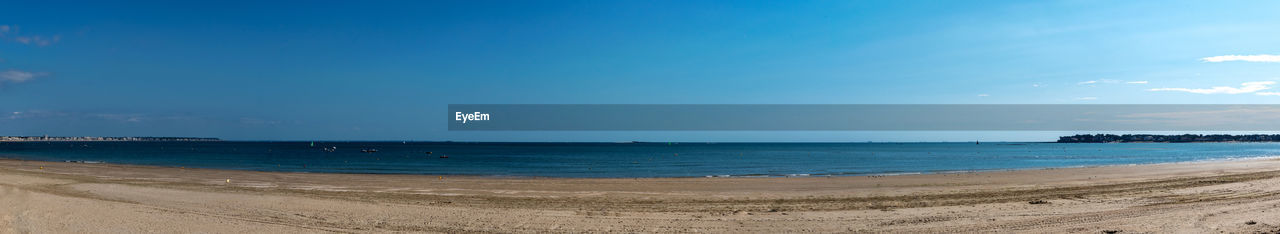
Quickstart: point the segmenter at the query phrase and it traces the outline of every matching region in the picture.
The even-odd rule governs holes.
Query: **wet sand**
[[[564,178],[506,178],[453,176],[287,173],[11,160],[0,160],[0,233],[239,232],[257,233],[370,232],[665,232],[769,233],[784,232],[1068,232],[1097,233],[1106,231],[1141,232],[1280,232],[1280,170],[1280,160],[1257,160],[1079,168],[871,177],[568,179]]]

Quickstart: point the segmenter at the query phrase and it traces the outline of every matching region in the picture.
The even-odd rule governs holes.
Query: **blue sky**
[[[1280,37],[1280,1],[1233,1],[1228,4],[1198,1],[542,1],[275,2],[265,4],[251,1],[98,3],[69,1],[8,3],[0,11],[0,135],[209,136],[243,140],[675,141],[819,141],[1040,140],[1063,133],[778,132],[448,132],[443,118],[446,104],[585,103],[636,104],[1015,103],[1046,104],[1087,103],[1208,103],[1257,104],[1280,103],[1280,52],[1275,39]]]

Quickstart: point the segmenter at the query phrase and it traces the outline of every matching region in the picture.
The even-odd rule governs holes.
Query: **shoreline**
[[[1049,167],[931,172],[915,172],[876,174],[809,176],[732,176],[728,177],[710,176],[668,177],[573,177],[443,174],[362,173],[274,171],[246,170],[195,167],[123,164],[99,161],[93,163],[48,161],[0,157],[0,170],[11,169],[16,165],[29,165],[56,173],[76,175],[93,175],[103,177],[112,177],[113,172],[107,169],[130,171],[139,171],[172,176],[176,172],[199,172],[194,175],[227,175],[242,174],[257,177],[305,176],[312,175],[320,177],[385,177],[389,179],[428,179],[446,177],[452,179],[507,181],[573,181],[577,182],[598,181],[728,181],[838,179],[853,180],[871,178],[906,178],[924,180],[951,178],[964,175],[989,177],[994,175],[998,177],[1013,176],[1020,174],[1034,174],[1038,171],[1054,171],[1088,173],[1103,173],[1092,177],[1103,179],[1117,179],[1131,175],[1127,172],[1121,173],[1117,172],[1132,169],[1150,169],[1164,173],[1145,173],[1144,176],[1177,176],[1181,173],[1195,171],[1202,166],[1233,168],[1239,170],[1234,172],[1251,172],[1249,164],[1262,163],[1275,164],[1280,171],[1280,156],[1264,156],[1265,157],[1230,158],[1158,163],[1092,165],[1065,167]],[[78,169],[71,173],[55,170],[60,167]],[[123,179],[141,179],[143,178],[121,177]],[[1110,174],[1126,174],[1122,175],[1107,176]]]
[[[0,228],[0,232],[95,232],[105,225],[113,230],[146,231],[187,231],[370,232],[405,231],[440,232],[776,232],[799,231],[824,232],[923,232],[974,231],[1097,232],[1104,229],[1157,232],[1195,230],[1249,232],[1280,224],[1267,221],[1280,219],[1280,212],[1265,213],[1264,207],[1280,206],[1280,159],[1264,159],[941,174],[880,176],[729,178],[501,178],[477,176],[449,176],[267,172],[0,159]],[[1195,223],[1173,222],[1191,217],[1209,220]],[[1242,219],[1256,219],[1259,225],[1245,225]]]
[[[1118,167],[1153,165],[1206,163],[1261,160],[1273,160],[1280,159],[1280,155],[1271,155],[1269,156],[1219,158],[1169,162],[1090,165],[1051,167],[1038,167],[995,169],[954,170],[938,171],[903,172],[883,173],[851,174],[824,174],[802,173],[779,175],[762,175],[758,174],[738,175],[716,175],[669,177],[568,177],[546,176],[500,175],[454,174],[439,174],[381,173],[336,172],[288,171],[210,168],[204,167],[190,167],[194,169],[220,170],[252,172],[291,173],[332,174],[367,175],[401,175],[424,176],[439,176],[491,178],[572,179],[649,179],[672,178],[803,178],[814,177],[818,178],[829,177],[876,177],[914,175],[960,174],[1010,171],[1047,170],[1085,168]],[[150,165],[130,164],[96,160],[75,160],[49,161],[17,158],[0,154],[0,160],[68,163],[91,164],[100,164],[130,166],[165,168],[188,168],[184,166]]]

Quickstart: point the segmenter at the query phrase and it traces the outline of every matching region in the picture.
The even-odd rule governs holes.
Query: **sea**
[[[1280,143],[1047,143],[1025,142],[907,143],[535,143],[391,142],[270,142],[221,141],[217,142],[0,142],[0,158],[88,163],[100,163],[283,172],[453,175],[512,177],[640,178],[657,177],[793,177],[921,174],[1164,163],[1262,158],[1280,156]]]

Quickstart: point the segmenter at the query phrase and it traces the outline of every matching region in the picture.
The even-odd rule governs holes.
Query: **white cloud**
[[[1233,61],[1256,62],[1280,62],[1280,55],[1274,55],[1261,54],[1257,55],[1229,55],[1217,56],[1201,58],[1200,60],[1206,62],[1224,62]]]
[[[1147,84],[1150,82],[1146,81],[1128,81],[1130,82],[1126,82],[1124,83],[1131,84]]]
[[[7,114],[0,113],[0,124],[7,124],[3,121],[45,120],[68,121],[103,121],[115,123],[173,123],[210,124],[265,125],[294,124],[298,121],[284,121],[246,117],[238,119],[209,118],[184,114],[160,113],[137,113],[103,112],[56,111],[44,110],[27,110],[25,111],[14,111]]]
[[[1123,82],[1122,80],[1106,79],[1100,79],[1096,80],[1092,80],[1079,82],[1076,84],[1081,85],[1089,85],[1102,83],[1109,84],[1114,84]]]
[[[1158,88],[1148,89],[1148,91],[1174,91],[1195,93],[1202,94],[1235,94],[1252,93],[1263,90],[1272,89],[1271,85],[1273,85],[1277,82],[1271,81],[1257,81],[1253,82],[1246,82],[1241,84],[1241,87],[1236,87],[1218,86],[1210,88],[1199,88],[1195,89],[1189,88]]]
[[[987,94],[979,94],[976,96],[981,97],[987,97],[991,95]]]
[[[21,44],[41,46],[47,46],[59,42],[61,39],[61,35],[46,36],[23,34],[17,26],[4,25],[0,25],[0,37],[10,38],[4,40],[10,40]]]
[[[16,41],[23,44],[31,45],[33,44],[39,46],[47,46],[55,42],[59,41],[61,37],[56,35],[51,38],[41,37],[43,36],[20,36],[15,38],[15,42]]]
[[[0,72],[0,84],[7,83],[20,83],[24,82],[40,77],[47,75],[43,73],[35,73],[16,70],[7,70],[9,71]]]

